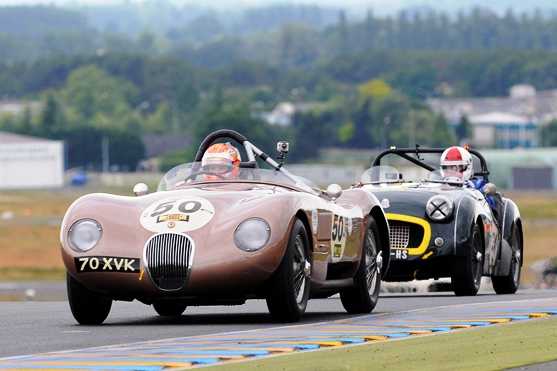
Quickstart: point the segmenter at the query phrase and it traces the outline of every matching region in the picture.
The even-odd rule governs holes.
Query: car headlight
[[[264,220],[260,218],[251,218],[243,221],[236,229],[234,235],[234,241],[237,247],[247,252],[256,251],[264,247],[268,242],[270,237],[271,231],[269,224]]]
[[[441,221],[445,220],[451,216],[454,208],[453,200],[445,196],[438,195],[429,199],[426,205],[426,212],[429,218],[435,221]]]
[[[68,242],[70,247],[77,252],[86,252],[95,247],[102,237],[102,227],[98,222],[92,219],[83,219],[74,223],[68,231]]]

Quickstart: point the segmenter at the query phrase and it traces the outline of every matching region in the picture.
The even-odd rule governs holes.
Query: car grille
[[[181,288],[186,284],[191,266],[193,255],[194,245],[192,240],[186,235],[175,233],[161,233],[151,237],[145,247],[145,264],[150,277],[153,283],[162,290],[177,290]]]
[[[423,227],[417,224],[413,223],[399,221],[395,221],[389,220],[391,248],[416,248],[420,246],[423,240],[424,236],[424,231]]]
[[[404,223],[391,221],[389,224],[390,228],[390,232],[391,248],[404,248],[408,247],[409,238],[410,230],[408,223]]]

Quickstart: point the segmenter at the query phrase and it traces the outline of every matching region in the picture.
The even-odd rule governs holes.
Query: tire
[[[354,279],[356,286],[355,288],[339,292],[342,304],[346,311],[351,314],[370,313],[375,307],[379,298],[381,278],[381,273],[377,263],[377,257],[380,250],[379,243],[379,237],[377,225],[373,217],[369,216],[363,243],[362,254],[360,265]]]
[[[483,264],[484,258],[482,241],[480,233],[480,229],[476,223],[472,229],[471,236],[472,245],[467,255],[465,256],[455,256],[452,262],[451,281],[455,295],[460,296],[475,296],[479,290],[481,283],[481,279],[483,272]]]
[[[306,230],[302,222],[297,218],[295,218],[291,230],[287,247],[281,263],[271,278],[268,283],[266,299],[267,306],[270,313],[274,320],[278,322],[297,322],[302,318],[306,309],[309,296],[310,277],[309,279],[310,267],[308,260],[309,252],[309,244]]]
[[[182,303],[171,301],[159,301],[154,303],[153,302],[153,307],[157,313],[161,316],[180,316],[184,312],[188,305]]]
[[[101,325],[107,317],[111,308],[112,300],[102,298],[100,294],[88,289],[76,280],[67,272],[67,291],[70,308],[75,320],[82,325]]]
[[[522,260],[522,243],[520,233],[517,231],[510,242],[513,256],[510,263],[509,274],[506,276],[492,276],[492,283],[494,290],[497,294],[514,294],[518,290],[520,283]]]

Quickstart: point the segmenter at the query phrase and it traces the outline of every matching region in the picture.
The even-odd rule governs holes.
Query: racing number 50
[[[201,208],[201,203],[197,201],[191,200],[183,202],[178,205],[178,210],[184,213],[193,213],[197,211]],[[160,204],[156,207],[151,215],[152,218],[165,213],[172,209],[176,201],[165,202]]]
[[[344,218],[341,215],[340,217],[335,215],[332,232],[332,240],[335,241],[341,241],[344,234],[345,226]]]

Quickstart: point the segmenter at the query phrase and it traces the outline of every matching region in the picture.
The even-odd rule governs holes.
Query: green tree
[[[467,117],[463,115],[460,119],[455,131],[455,133],[460,143],[463,139],[467,139],[471,137],[472,133],[472,129],[469,121]]]
[[[341,10],[339,13],[337,31],[337,36],[336,34],[337,41],[337,45],[336,49],[338,54],[346,54],[350,53],[351,49],[349,33],[345,12]]]
[[[446,119],[444,115],[440,114],[435,117],[433,124],[433,130],[434,136],[430,137],[433,139],[428,143],[431,147],[448,147],[456,143],[456,136],[454,132],[450,128]]]
[[[226,34],[226,29],[220,21],[214,17],[210,16],[201,16],[194,19],[181,29],[173,29],[168,32],[169,37],[175,42],[189,42],[195,45],[200,45],[211,41],[217,36]]]
[[[424,99],[435,94],[436,80],[436,72],[434,68],[430,66],[420,66],[413,69],[406,69],[401,71],[397,71],[389,76],[387,80],[390,85],[395,86],[403,92],[403,93],[412,97]]]
[[[151,133],[173,133],[173,122],[174,118],[173,116],[174,112],[171,106],[168,102],[161,102],[157,107],[154,113],[150,115],[147,119],[143,131]]]
[[[548,123],[540,127],[540,131],[541,145],[544,147],[553,147],[557,146],[557,120],[553,119]]]
[[[373,98],[366,99],[354,110],[354,114],[352,116],[352,121],[354,122],[353,135],[345,143],[347,147],[358,148],[374,148],[380,146],[380,140],[374,135],[376,130],[373,130],[374,124],[374,119],[371,110],[371,106]]]
[[[234,130],[246,136],[249,136],[249,140],[254,142],[254,144],[259,143],[269,144],[269,130],[267,124],[258,119],[252,118],[248,109],[241,107],[224,106],[212,115],[204,119],[198,124],[194,130],[194,136],[199,144],[208,134],[221,129],[227,129]]]
[[[157,107],[159,103],[164,102],[175,105],[180,111],[189,114],[196,108],[199,103],[199,87],[197,79],[197,74],[194,67],[191,63],[164,57],[146,61],[144,71],[141,72],[144,77],[144,84],[143,88],[144,96],[144,100],[149,102],[152,107]]]
[[[387,96],[392,94],[393,90],[391,86],[381,79],[372,79],[363,84],[359,86],[358,90],[360,94],[361,99],[366,99],[376,97]]]
[[[318,43],[315,35],[309,27],[290,23],[286,23],[281,26],[276,49],[277,53],[276,58],[277,65],[284,68],[309,65],[317,59],[319,54],[317,47]]]
[[[25,105],[22,116],[21,121],[21,126],[23,133],[30,135],[34,135],[36,133],[35,132],[32,121],[32,114],[29,105]]]
[[[73,70],[68,76],[65,86],[60,93],[61,100],[68,109],[73,111],[82,122],[82,126],[89,124],[98,127],[114,126],[123,129],[131,122],[132,110],[129,102],[136,97],[138,92],[136,87],[125,79],[111,76],[104,70],[95,65],[87,65]]]
[[[93,53],[96,46],[91,33],[86,31],[62,30],[64,31],[52,32],[48,33],[43,36],[42,44],[42,53],[44,56],[63,55],[79,55],[77,54],[85,55]]]
[[[353,139],[355,135],[355,124],[352,122],[348,122],[343,125],[339,128],[339,132],[338,134],[340,143],[344,145]]]
[[[276,148],[276,141],[281,140],[293,141],[292,140],[288,130],[282,128],[276,127],[271,128],[270,125],[258,119],[252,117],[249,110],[242,107],[225,105],[213,114],[202,119],[192,131],[195,144],[187,149],[178,151],[170,154],[163,159],[164,169],[169,169],[181,163],[193,161],[197,152],[199,144],[212,132],[223,129],[234,130],[245,136],[249,141],[268,154],[272,156]],[[242,148],[240,144],[234,142],[233,145]]]
[[[42,108],[39,119],[39,132],[46,137],[52,137],[56,130],[62,129],[65,121],[63,113],[56,97],[56,92],[53,90],[46,90],[41,94]]]
[[[73,128],[65,129],[56,133],[57,139],[63,139],[67,142],[69,168],[82,167],[100,171],[102,168],[102,144],[103,136],[108,137],[109,149],[109,155],[110,165],[115,164],[134,171],[138,162],[144,158],[145,148],[139,133],[131,130],[122,130],[114,128],[104,129],[88,126],[82,126]]]
[[[342,110],[327,107],[324,109],[315,109],[305,113],[299,113],[295,114],[294,122],[295,136],[291,150],[289,154],[290,158],[297,162],[301,162],[318,158],[320,149],[335,146],[340,143],[338,136],[340,129],[345,121],[345,116]],[[356,133],[356,136],[360,134]]]

